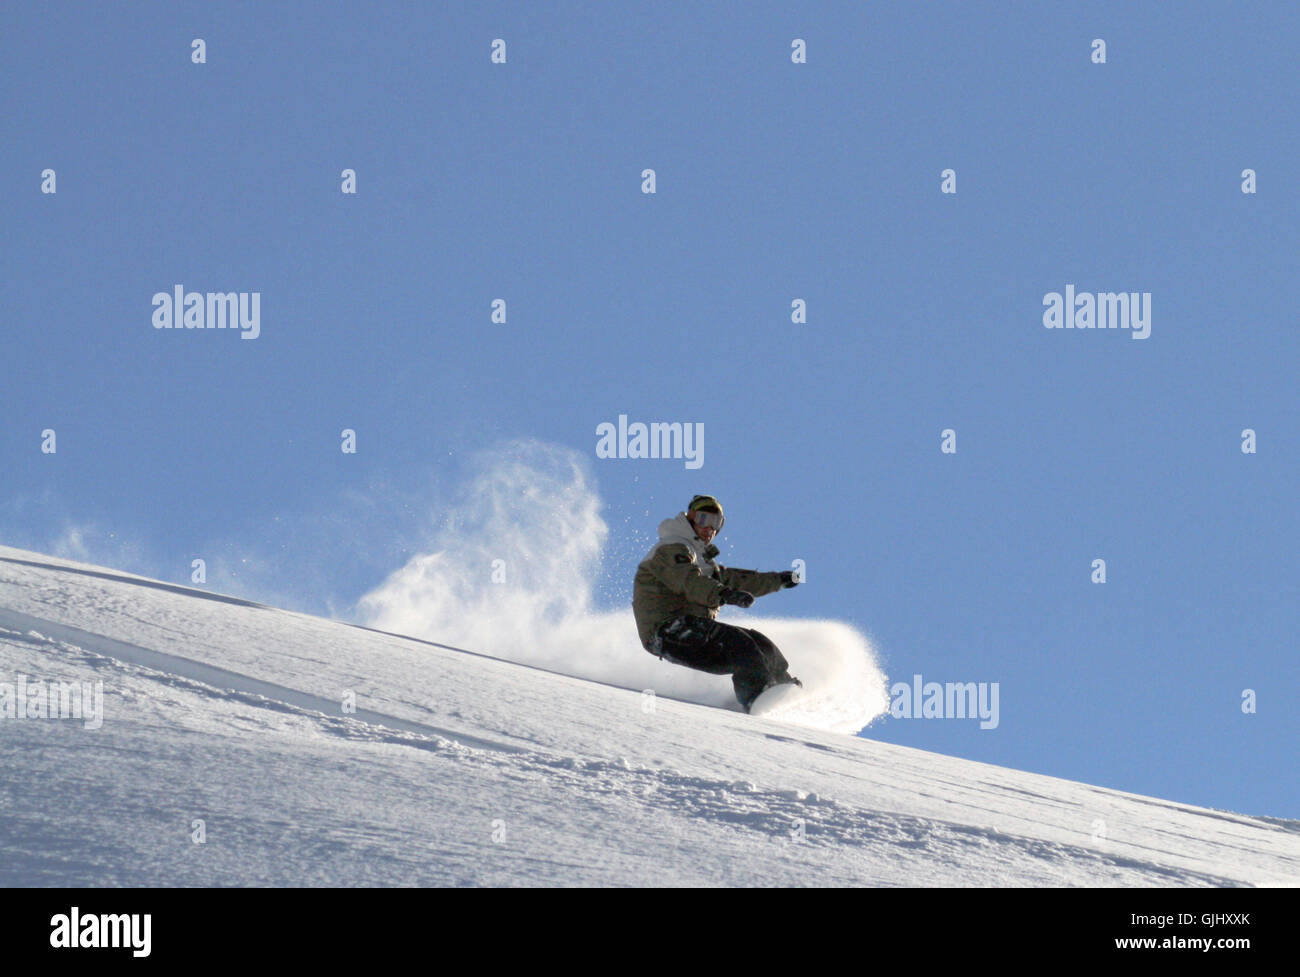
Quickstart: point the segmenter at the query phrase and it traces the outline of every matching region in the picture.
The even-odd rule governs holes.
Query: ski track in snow
[[[277,703],[328,716],[338,710],[339,703],[318,696],[191,660],[0,608],[0,629],[48,639],[111,659],[140,666],[162,674],[191,680],[198,685],[230,694],[244,694],[245,701]],[[490,741],[464,733],[454,733],[359,707],[348,716],[355,722],[422,735],[442,737],[481,748],[509,752],[521,752],[522,748],[504,743]]]
[[[631,741],[582,714],[532,702],[531,726],[509,734],[469,697],[447,704],[438,723],[416,717],[410,688],[357,697],[394,706],[341,714],[339,699],[223,666],[242,660],[273,672],[265,648],[239,653],[243,626],[205,632],[229,609],[256,614],[293,662],[338,665],[313,639],[325,631],[359,634],[355,629],[200,591],[118,574],[58,566],[95,583],[93,589],[58,583],[51,564],[0,557],[28,572],[0,581],[0,682],[24,667],[36,677],[102,676],[117,696],[103,729],[119,740],[48,721],[0,722],[0,734],[34,746],[10,755],[47,757],[47,763],[6,782],[0,806],[0,881],[7,885],[162,884],[1030,884],[1223,885],[1284,883],[1300,869],[1300,822],[1217,812],[806,730],[693,705],[662,704],[663,723],[689,722],[688,740],[721,723],[731,739],[685,752],[678,742],[651,743],[667,763],[592,752],[606,746],[617,754],[646,731],[633,725]],[[135,770],[159,769],[184,782],[186,757],[238,755],[262,756],[266,766],[246,776],[285,784],[283,796],[266,801],[281,817],[240,806],[224,816],[237,821],[241,844],[199,864],[183,836],[194,807],[174,797],[156,800],[170,815],[149,809],[147,780],[116,783],[97,764],[84,775],[116,805],[107,818],[133,824],[136,865],[127,864],[110,826],[78,815],[65,821],[16,786],[60,780],[79,754],[105,749]],[[383,822],[385,799],[350,826],[283,770],[310,777],[321,763],[342,783],[392,770],[394,815],[429,802],[424,820],[463,826],[432,845],[412,843],[410,824]],[[443,652],[452,668],[490,669],[499,694],[516,695],[532,681],[523,666]],[[513,847],[464,840],[463,831],[493,808],[514,813],[502,819],[531,842]],[[1157,824],[1104,845],[1082,843],[1097,809],[1114,808],[1115,835],[1144,807]],[[822,757],[838,771],[820,776],[831,790],[781,785],[789,756]],[[641,703],[629,693],[556,676],[563,690],[618,702],[633,717]],[[737,746],[756,755],[779,750],[749,778],[734,778]],[[225,648],[222,666],[190,657],[203,647]],[[212,796],[230,801],[244,784],[217,780]],[[878,807],[863,803],[873,782],[894,796]],[[175,639],[189,656],[138,644],[148,636],[154,645]],[[195,597],[209,602],[216,615],[193,621]],[[176,834],[151,851],[162,817]],[[130,641],[96,631],[112,621]],[[678,770],[666,743],[695,770]],[[1276,872],[1245,871],[1242,862],[1262,863]],[[83,617],[89,629],[50,618]],[[911,760],[913,768],[903,777],[889,769]],[[898,810],[900,795],[911,796],[914,810]],[[152,741],[173,765],[153,760]],[[361,633],[348,648],[374,640]]]

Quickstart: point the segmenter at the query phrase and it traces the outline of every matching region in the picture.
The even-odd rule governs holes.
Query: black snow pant
[[[789,681],[788,663],[774,643],[760,632],[690,615],[682,615],[666,621],[656,632],[653,651],[665,660],[713,674],[731,674],[737,699],[746,710],[763,690],[781,680]]]

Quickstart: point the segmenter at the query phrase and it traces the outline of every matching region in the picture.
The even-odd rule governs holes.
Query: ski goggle
[[[725,520],[723,515],[717,512],[705,510],[696,510],[691,513],[691,517],[697,526],[703,528],[710,528],[716,531],[720,531]]]

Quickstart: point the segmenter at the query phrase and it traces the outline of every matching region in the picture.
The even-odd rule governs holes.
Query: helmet
[[[697,495],[692,498],[687,508],[688,517],[694,518],[697,513],[703,513],[716,514],[716,525],[709,525],[715,521],[708,518],[697,520],[702,524],[720,531],[725,521],[722,507],[716,498],[710,495]]]

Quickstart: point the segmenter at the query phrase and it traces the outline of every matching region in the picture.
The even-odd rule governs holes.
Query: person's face
[[[690,520],[697,536],[707,544],[712,542],[720,527],[721,518],[717,513],[705,512],[698,512],[690,514]],[[705,525],[709,522],[713,525]]]

